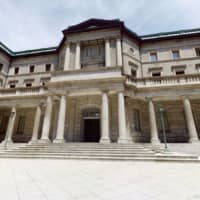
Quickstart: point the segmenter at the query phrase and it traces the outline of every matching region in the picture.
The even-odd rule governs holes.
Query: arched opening
[[[82,111],[83,129],[83,142],[99,142],[100,138],[100,112],[98,108],[87,108]]]

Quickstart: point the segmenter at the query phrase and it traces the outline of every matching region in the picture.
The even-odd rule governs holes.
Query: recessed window
[[[176,71],[175,74],[178,75],[184,75],[185,73],[185,71],[183,70],[179,70],[181,71]]]
[[[179,59],[180,58],[180,54],[179,50],[174,50],[173,52],[172,50],[173,59]]]
[[[20,73],[19,72],[19,67],[15,67],[14,72],[16,74]]]
[[[3,69],[3,65],[4,64],[0,63],[0,71],[4,70]]]
[[[50,81],[50,78],[48,77],[46,78],[41,78],[41,80],[40,81],[42,86],[45,86],[48,81]]]
[[[161,76],[161,72],[152,72],[152,77],[160,77]]]
[[[35,66],[33,65],[31,65],[29,71],[30,69],[30,73],[33,73],[35,69]]]
[[[131,74],[133,78],[136,78],[137,74],[137,71],[135,69],[131,69]]]
[[[25,86],[28,87],[32,87],[32,83],[26,83]]]
[[[128,65],[129,63],[129,65],[132,77],[135,78],[137,77],[137,73],[138,65],[130,61],[129,61]]]
[[[200,64],[196,64],[196,68],[197,72],[199,72],[200,74]]]
[[[200,56],[200,48],[195,48],[196,56]]]
[[[9,87],[12,88],[16,88],[16,85],[14,84],[10,84]]]
[[[153,61],[157,61],[158,59],[157,53],[156,52],[152,52],[151,54],[150,52],[150,59],[153,63]]]
[[[47,64],[46,63],[45,68],[46,71],[50,71],[51,69],[51,64]]]

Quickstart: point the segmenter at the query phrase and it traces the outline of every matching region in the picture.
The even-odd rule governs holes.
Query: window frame
[[[152,51],[154,52],[150,52],[149,57],[151,62],[155,62],[158,61],[158,52],[154,51],[156,52]],[[151,59],[153,58],[153,53],[155,55],[155,59]]]
[[[172,56],[173,60],[177,60],[181,58],[180,50],[178,49],[173,49],[172,52]],[[177,54],[178,56],[179,57],[174,56],[176,55],[177,52],[179,54]]]

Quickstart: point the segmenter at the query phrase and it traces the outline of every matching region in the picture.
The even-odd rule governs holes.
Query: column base
[[[200,143],[200,140],[197,138],[190,138],[189,141],[189,143]]]
[[[109,138],[101,138],[100,141],[100,143],[105,144],[111,143]]]
[[[157,138],[155,139],[151,139],[151,144],[155,145],[159,145],[160,144],[160,140]]]
[[[39,140],[31,140],[27,143],[30,144],[34,144],[38,143]]]
[[[41,144],[45,143],[44,144],[46,143],[47,144],[52,142],[48,139],[41,139],[37,141],[39,142],[37,143],[43,143]]]
[[[66,142],[65,139],[55,139],[54,138],[53,143],[65,143]]]
[[[131,142],[129,138],[119,138],[117,142],[117,143],[122,144],[132,143]]]

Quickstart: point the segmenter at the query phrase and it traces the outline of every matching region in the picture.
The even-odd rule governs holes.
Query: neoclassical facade
[[[17,52],[12,51],[0,42],[0,139],[1,145],[5,144],[38,142],[43,143],[53,142],[57,143],[68,142],[126,143],[147,143],[158,144],[163,142],[163,127],[161,123],[161,107],[166,132],[167,142],[172,143],[199,143],[200,133],[200,29],[188,30],[140,36],[126,27],[122,21],[116,20],[90,19],[79,24],[69,27],[63,31],[63,37],[59,45],[55,47]]]

